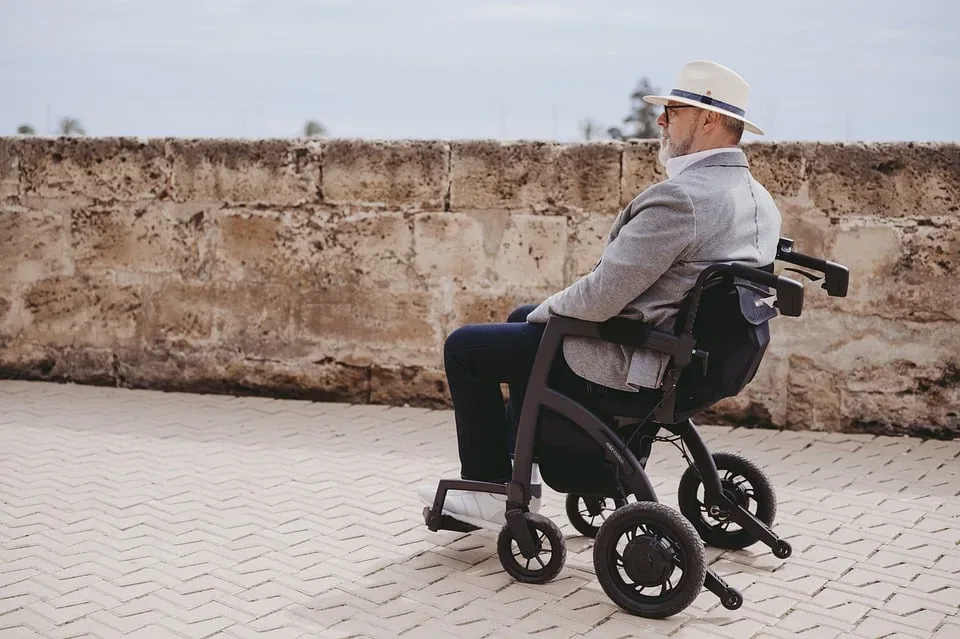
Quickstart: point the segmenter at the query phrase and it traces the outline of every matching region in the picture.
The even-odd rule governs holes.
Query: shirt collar
[[[665,166],[668,177],[672,178],[681,173],[687,168],[693,164],[705,158],[721,153],[740,152],[739,147],[723,147],[710,149],[668,159]]]

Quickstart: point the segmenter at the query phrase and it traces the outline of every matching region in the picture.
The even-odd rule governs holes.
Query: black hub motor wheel
[[[566,498],[566,512],[571,523],[578,532],[589,538],[595,538],[601,525],[611,513],[627,503],[622,497],[603,497],[572,494],[568,494]]]
[[[512,533],[509,525],[504,525],[498,536],[497,547],[499,559],[506,572],[519,581],[526,583],[546,583],[558,575],[562,569],[566,558],[566,550],[562,531],[551,520],[540,514],[525,512],[524,517],[538,552],[531,558],[524,557]]]
[[[688,520],[672,509],[662,504],[653,502],[637,502],[623,506],[610,515],[600,528],[594,548],[593,561],[600,585],[613,602],[629,613],[649,618],[666,618],[683,610],[693,602],[702,590],[706,571],[703,543]]]
[[[681,478],[678,490],[678,504],[681,513],[689,519],[707,545],[717,548],[735,550],[744,549],[757,542],[758,538],[735,522],[726,509],[706,506],[702,481],[698,472],[691,466],[686,469]],[[722,452],[712,455],[720,477],[722,490],[727,498],[750,512],[769,527],[774,523],[777,507],[776,496],[771,483],[763,471],[751,461],[737,454]]]

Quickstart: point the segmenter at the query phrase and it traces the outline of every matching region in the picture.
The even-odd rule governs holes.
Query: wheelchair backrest
[[[683,413],[701,410],[723,398],[737,395],[754,377],[765,353],[770,339],[769,320],[777,316],[779,312],[763,300],[774,294],[767,289],[724,273],[711,279],[704,287],[696,314],[692,333],[696,339],[696,348],[707,353],[706,362],[695,360],[684,368],[677,383],[676,412]],[[681,306],[678,326],[683,326],[683,321],[690,310]],[[762,269],[771,273],[774,267],[770,265]]]

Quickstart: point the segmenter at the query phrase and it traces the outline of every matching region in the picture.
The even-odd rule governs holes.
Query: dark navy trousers
[[[459,328],[449,335],[444,345],[444,366],[454,407],[462,479],[504,483],[512,477],[511,459],[519,416],[533,364],[545,328],[545,324],[530,324],[524,320],[537,305],[525,305],[514,310],[505,323],[475,324]],[[548,382],[550,387],[591,408],[600,397],[619,393],[636,399],[635,393],[604,387],[576,375],[567,365],[561,350],[556,357]],[[510,399],[506,405],[500,384],[508,384]]]

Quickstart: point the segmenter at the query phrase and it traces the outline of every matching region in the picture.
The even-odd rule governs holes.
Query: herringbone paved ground
[[[745,593],[745,606],[731,613],[707,592],[682,614],[661,622],[622,614],[603,594],[593,576],[589,539],[578,536],[564,515],[562,497],[547,490],[544,511],[567,533],[568,567],[548,586],[515,584],[500,568],[492,533],[432,533],[424,527],[414,488],[457,471],[451,412],[148,392],[20,382],[0,382],[0,637],[121,637],[588,637],[960,637],[960,444],[897,438],[703,428],[713,450],[737,450],[763,465],[774,481],[780,502],[777,530],[794,543],[794,556],[780,562],[763,545],[739,552],[707,551],[712,565]],[[672,447],[656,448],[650,469],[663,502],[673,506],[683,460]]]

